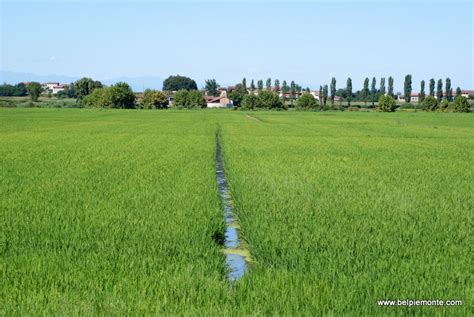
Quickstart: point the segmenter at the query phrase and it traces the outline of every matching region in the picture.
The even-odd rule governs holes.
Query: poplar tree
[[[381,95],[385,95],[386,91],[385,84],[385,78],[381,78],[380,83],[380,93]]]
[[[362,97],[365,105],[367,105],[368,98],[369,92],[369,78],[365,78],[362,91]]]
[[[321,106],[323,103],[324,96],[323,95],[323,87],[324,86],[320,85],[319,92],[319,102]]]
[[[330,92],[331,96],[330,97],[332,106],[333,104],[334,106],[334,102],[336,93],[336,80],[334,76],[331,80],[330,87]]]
[[[404,96],[405,102],[409,103],[411,101],[412,85],[412,76],[409,74],[405,76],[404,87]]]
[[[271,91],[271,78],[268,78],[266,82],[266,89],[267,91]]]
[[[352,98],[352,81],[350,77],[347,80],[346,88],[346,92],[347,96],[348,106],[350,106]]]
[[[376,95],[377,91],[376,86],[376,78],[374,77],[372,78],[371,87],[371,97],[372,107],[376,106],[375,105]]]
[[[289,90],[288,91],[288,86],[286,80],[284,80],[282,84],[282,91],[283,95],[287,94]]]
[[[280,83],[278,79],[275,79],[274,84],[274,90],[277,92],[281,91],[280,90]]]
[[[323,104],[326,105],[328,97],[328,85],[324,85],[323,88]]]
[[[247,93],[247,89],[246,78],[244,77],[241,84],[242,94],[246,94]]]
[[[433,77],[431,80],[430,78],[429,89],[429,95],[433,97],[435,96],[435,81]]]
[[[441,102],[443,95],[443,84],[441,79],[439,79],[437,83],[436,96],[439,102],[440,100]]]
[[[456,97],[463,95],[462,94],[461,88],[459,87],[457,87],[456,92]]]
[[[259,92],[263,90],[263,82],[262,80],[258,80],[257,83],[257,88]]]
[[[419,101],[421,104],[425,98],[425,81],[423,80],[421,80],[420,85]]]
[[[394,92],[393,87],[394,81],[393,77],[390,76],[388,79],[388,95],[392,97],[392,98],[394,97],[393,90]]]
[[[252,78],[250,86],[250,91],[253,93],[254,92],[256,88],[255,87],[254,81]]]
[[[446,88],[445,86],[446,97],[447,101],[451,102],[453,98],[452,99],[452,94],[451,81],[449,77],[447,78],[446,79],[445,84]]]

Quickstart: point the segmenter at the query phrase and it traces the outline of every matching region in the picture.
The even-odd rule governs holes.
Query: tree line
[[[337,88],[337,82],[334,76],[328,84],[320,85],[318,93],[311,93],[309,88],[304,89],[293,80],[289,84],[285,79],[280,83],[279,79],[256,80],[252,80],[248,86],[246,78],[229,91],[228,95],[237,109],[248,110],[268,109],[283,110],[290,108],[294,108],[302,110],[327,110],[332,109],[341,110],[352,109],[361,105],[352,106],[352,102],[363,102],[365,107],[380,111],[393,111],[397,108],[396,97],[394,90],[394,79],[390,76],[387,81],[387,87],[385,78],[380,78],[378,87],[376,78],[365,78],[361,89],[354,92],[351,77],[347,78],[344,88]],[[84,77],[72,83],[57,94],[57,98],[75,98],[78,103],[86,107],[111,108],[122,108],[126,109],[141,108],[148,109],[152,108],[161,109],[168,108],[170,100],[173,100],[173,106],[180,108],[206,108],[205,94],[211,96],[220,96],[219,85],[215,79],[206,79],[203,91],[198,90],[196,82],[189,77],[177,75],[168,77],[163,83],[163,91],[147,89],[138,99],[127,83],[121,82],[107,87],[99,81]],[[431,78],[429,82],[429,92],[425,94],[425,80],[420,81],[420,91],[418,95],[418,108],[428,111],[449,111],[464,112],[469,110],[470,105],[466,98],[461,96],[461,89],[457,87],[454,96],[450,78],[446,78],[445,82]],[[26,85],[22,83],[16,85],[0,84],[0,96],[21,96],[30,95],[32,101],[37,101],[43,90],[42,85],[34,81]],[[412,100],[412,75],[405,75],[403,98],[407,104],[400,106],[408,109]],[[336,107],[337,98],[341,103]],[[344,99],[346,105],[341,105]]]

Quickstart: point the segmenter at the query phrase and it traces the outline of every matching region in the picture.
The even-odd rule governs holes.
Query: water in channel
[[[223,205],[224,218],[226,226],[224,241],[224,252],[226,256],[226,264],[229,270],[228,277],[229,281],[235,281],[242,277],[246,272],[250,258],[248,252],[242,244],[239,238],[239,225],[235,216],[233,208],[233,201],[230,192],[223,165],[222,156],[222,150],[219,138],[217,135],[216,140],[216,169],[217,181],[219,190]]]

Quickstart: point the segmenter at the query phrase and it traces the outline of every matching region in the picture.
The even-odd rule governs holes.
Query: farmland
[[[474,122],[471,114],[423,113],[347,113],[204,111],[148,111],[65,109],[0,109],[0,210],[2,225],[0,245],[2,282],[0,288],[1,314],[135,314],[211,315],[226,314],[381,315],[391,313],[418,313],[460,316],[473,314],[472,261]],[[226,279],[225,257],[215,237],[224,232],[224,221],[215,176],[215,133],[220,129],[224,164],[244,240],[253,259],[247,274],[233,285]],[[461,299],[465,304],[457,307],[378,307],[376,301],[382,299]]]

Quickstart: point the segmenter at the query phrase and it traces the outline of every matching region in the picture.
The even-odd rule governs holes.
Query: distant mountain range
[[[51,82],[70,83],[79,79],[79,77],[53,74],[47,75],[40,75],[36,74],[6,71],[0,71],[0,83],[17,84],[15,83],[23,82],[36,81],[41,83],[46,82]],[[141,76],[139,77],[123,77],[108,79],[92,78],[96,80],[100,80],[104,85],[111,85],[121,81],[129,84],[135,92],[142,92],[145,88],[158,89],[162,89],[163,78],[154,76]]]

